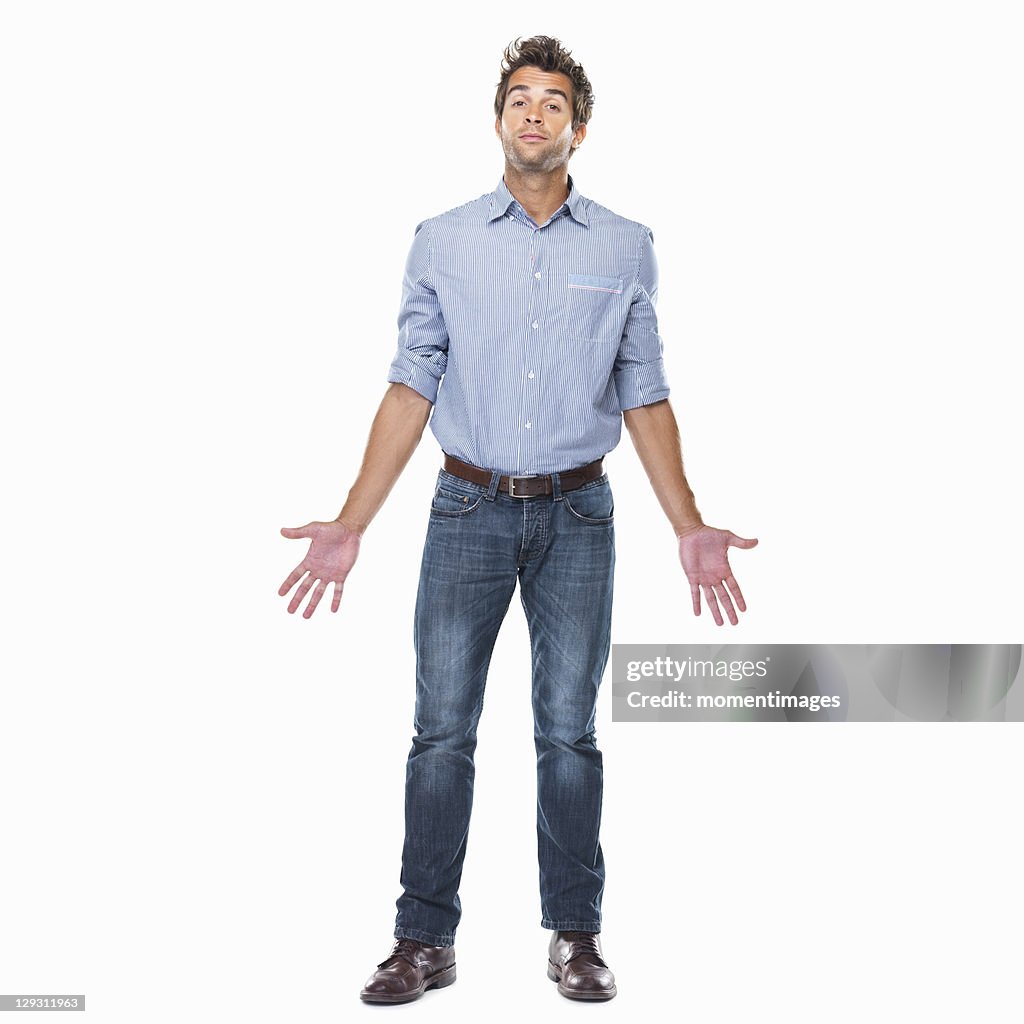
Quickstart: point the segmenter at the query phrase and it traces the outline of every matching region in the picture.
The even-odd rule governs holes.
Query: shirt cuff
[[[435,377],[431,370],[435,368],[430,365],[430,359],[425,366],[424,361],[401,352],[395,356],[389,369],[387,381],[405,384],[433,403],[436,403],[437,396],[440,385],[440,376]]]
[[[670,391],[666,376],[663,359],[659,358],[650,362],[639,364],[632,364],[614,373],[614,384],[621,411],[655,403],[669,397]]]

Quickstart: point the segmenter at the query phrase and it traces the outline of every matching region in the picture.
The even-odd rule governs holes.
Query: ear
[[[501,118],[496,116],[495,121],[495,133],[497,137],[501,137]]]
[[[574,148],[578,146],[583,141],[586,136],[587,130],[587,126],[585,123],[581,123],[574,134]]]

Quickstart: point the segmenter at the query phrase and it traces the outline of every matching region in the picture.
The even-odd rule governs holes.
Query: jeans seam
[[[522,504],[523,519],[522,532],[522,541],[520,551],[517,560],[517,567],[521,568],[527,559],[524,558],[527,544],[527,509],[525,501]]]

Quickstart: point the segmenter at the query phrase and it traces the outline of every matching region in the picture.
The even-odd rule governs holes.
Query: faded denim
[[[415,612],[416,696],[413,741],[407,763],[401,885],[394,935],[434,945],[453,945],[461,914],[459,890],[471,814],[475,773],[474,756],[488,668],[495,640],[518,582],[532,646],[532,693],[537,761],[537,835],[542,928],[600,932],[605,866],[599,837],[603,788],[603,762],[595,741],[596,700],[609,653],[615,553],[613,497],[607,474],[563,495],[556,474],[554,494],[522,499],[497,492],[498,471],[487,488],[440,470],[430,510]]]

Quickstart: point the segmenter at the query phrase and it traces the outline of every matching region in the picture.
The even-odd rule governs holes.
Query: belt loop
[[[551,479],[553,500],[558,501],[562,499],[561,484],[559,473],[553,471],[550,475]]]
[[[501,474],[500,470],[493,470],[491,479],[486,497],[487,500],[494,501],[499,485]]]

